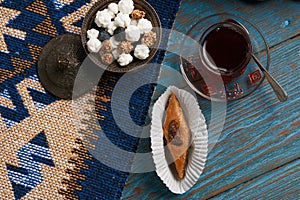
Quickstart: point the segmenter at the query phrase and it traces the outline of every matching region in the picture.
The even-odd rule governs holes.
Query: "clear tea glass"
[[[252,48],[251,41],[249,35],[245,29],[238,24],[231,20],[227,20],[225,21],[214,24],[207,29],[203,34],[200,39],[200,51],[199,49],[201,63],[202,67],[206,69],[211,73],[220,74],[225,82],[231,81],[242,75],[249,62],[251,58]]]

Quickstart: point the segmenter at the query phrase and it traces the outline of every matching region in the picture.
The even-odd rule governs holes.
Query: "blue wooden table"
[[[288,101],[280,104],[266,80],[262,84],[257,91],[244,99],[227,104],[226,117],[224,128],[219,120],[208,120],[209,132],[209,137],[212,138],[214,134],[222,129],[220,137],[209,153],[205,168],[196,185],[183,195],[175,195],[170,192],[154,172],[130,174],[122,195],[122,199],[263,199],[300,199],[300,102],[300,81],[300,3],[296,1],[284,0],[265,1],[261,2],[243,1],[209,0],[211,1],[182,0],[173,29],[185,34],[197,20],[209,15],[221,12],[228,12],[242,16],[254,22],[262,31],[266,38],[271,50],[271,61],[270,72],[286,90],[289,95]],[[159,79],[165,83],[187,89],[188,87],[182,78],[170,78],[168,65],[179,72],[179,63],[178,58],[172,54],[167,54],[164,61]],[[206,118],[210,118],[212,102],[199,97],[199,103]],[[147,144],[141,144],[140,149],[146,148]],[[158,90],[153,98],[159,95]],[[173,41],[169,40],[169,48]]]

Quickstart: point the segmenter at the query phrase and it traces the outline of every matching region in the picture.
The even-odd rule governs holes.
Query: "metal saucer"
[[[240,16],[228,13],[218,13],[199,19],[190,29],[187,33],[188,37],[184,38],[180,45],[180,68],[183,76],[188,85],[199,95],[211,101],[222,102],[235,101],[246,97],[254,92],[262,83],[265,78],[264,75],[252,58],[249,63],[248,63],[244,72],[237,78],[228,82],[224,82],[220,74],[212,76],[212,73],[206,73],[209,71],[202,66],[199,52],[200,48],[200,39],[204,32],[211,26],[218,23],[230,20],[231,22],[233,20],[240,23],[248,30],[253,49],[252,53],[260,60],[267,70],[270,68],[270,50],[266,39],[262,31],[253,23],[251,21]]]

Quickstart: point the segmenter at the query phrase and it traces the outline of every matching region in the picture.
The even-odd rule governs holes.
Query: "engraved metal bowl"
[[[101,0],[95,4],[89,11],[85,17],[82,25],[81,32],[81,36],[82,44],[86,53],[93,62],[98,66],[108,71],[120,73],[123,73],[140,69],[143,67],[153,59],[159,47],[162,35],[161,24],[158,15],[154,9],[147,1],[143,0],[133,0],[135,9],[138,9],[147,12],[145,18],[151,21],[153,27],[152,31],[156,32],[157,37],[157,41],[155,43],[150,49],[149,57],[144,60],[140,60],[134,57],[133,62],[132,62],[126,66],[121,67],[115,59],[110,65],[104,64],[101,60],[100,56],[95,53],[90,53],[87,48],[87,31],[95,25],[94,22],[97,12],[102,10],[106,8],[111,3],[118,3],[120,0]]]

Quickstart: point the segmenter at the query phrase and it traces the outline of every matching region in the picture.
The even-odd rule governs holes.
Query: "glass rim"
[[[201,60],[206,67],[208,69],[212,72],[215,73],[216,71],[222,75],[227,76],[231,76],[229,75],[235,73],[245,68],[246,68],[251,59],[252,49],[252,42],[249,35],[245,29],[239,25],[230,21],[221,21],[223,22],[218,22],[212,25],[205,29],[204,33],[201,36],[199,40],[200,45],[199,49],[200,47],[199,53]],[[204,57],[203,55],[204,53],[202,46],[203,43],[209,33],[215,29],[225,25],[230,25],[230,27],[234,27],[237,32],[242,35],[246,42],[249,49],[248,50],[245,57],[240,64],[239,64],[232,69],[227,71],[228,72],[224,72],[221,70],[213,69]],[[214,63],[211,64],[218,68]]]

